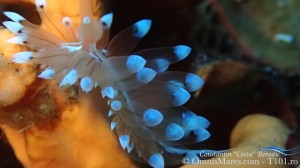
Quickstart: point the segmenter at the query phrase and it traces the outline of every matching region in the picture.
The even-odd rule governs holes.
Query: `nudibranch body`
[[[88,92],[96,87],[100,87],[102,96],[108,98],[108,104],[111,108],[107,115],[113,117],[110,128],[116,130],[122,148],[130,153],[135,153],[139,157],[148,162],[151,166],[159,168],[168,165],[182,164],[182,157],[196,157],[201,152],[215,152],[206,150],[188,150],[184,145],[205,141],[210,135],[206,129],[210,124],[208,120],[194,113],[182,106],[190,99],[190,92],[198,90],[205,82],[195,74],[182,72],[167,71],[169,65],[187,57],[191,50],[189,46],[179,45],[172,47],[146,49],[131,53],[138,43],[148,32],[151,26],[151,20],[145,19],[137,22],[109,40],[109,30],[111,26],[113,17],[112,13],[107,14],[96,20],[89,10],[82,9],[81,16],[82,21],[79,26],[75,26],[70,17],[58,18],[54,16],[48,8],[45,0],[36,0],[36,7],[42,19],[43,26],[36,25],[31,23],[17,13],[9,12],[3,12],[11,21],[2,22],[16,37],[7,41],[10,42],[25,45],[33,50],[16,53],[13,61],[17,63],[34,63],[42,65],[44,71],[39,74],[39,78],[59,80],[61,86],[78,84],[83,91]]]

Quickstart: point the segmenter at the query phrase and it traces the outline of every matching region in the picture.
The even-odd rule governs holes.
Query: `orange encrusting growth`
[[[25,47],[18,45],[7,43],[4,41],[15,36],[5,29],[0,29],[0,35],[1,33],[0,40],[0,53],[1,51],[0,60],[0,108],[14,103],[23,97],[27,88],[34,80],[36,76],[32,66],[27,64],[15,64],[11,63],[12,55],[17,51],[24,50]]]
[[[116,167],[135,167],[126,154],[121,149],[113,134],[110,130],[105,120],[98,115],[93,108],[89,107],[87,103],[82,104],[74,104],[67,106],[63,112],[62,110],[61,118],[58,124],[51,129],[45,129],[41,126],[34,126],[31,128],[20,133],[6,126],[2,126],[10,142],[13,146],[17,156],[24,166],[28,167],[41,168],[51,167],[62,168],[85,168]]]

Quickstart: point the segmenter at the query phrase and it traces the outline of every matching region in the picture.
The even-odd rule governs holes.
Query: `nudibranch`
[[[208,150],[190,150],[184,145],[200,142],[209,138],[210,134],[206,129],[210,124],[208,120],[192,112],[183,106],[190,98],[190,93],[202,87],[204,83],[203,79],[192,73],[167,71],[169,65],[185,58],[190,54],[191,48],[184,45],[179,45],[171,47],[146,49],[134,52],[132,51],[138,43],[148,32],[151,26],[151,20],[147,19],[138,21],[109,40],[109,32],[113,18],[113,13],[104,14],[100,19],[94,18],[88,4],[81,6],[81,22],[79,26],[75,26],[71,17],[58,18],[51,11],[47,5],[46,0],[36,0],[36,7],[42,19],[42,26],[33,24],[17,13],[11,12],[3,12],[6,16],[12,20],[3,22],[7,29],[17,36],[7,41],[27,46],[31,50],[17,53],[13,57],[15,63],[32,63],[40,65],[43,70],[37,77],[58,80],[60,86],[69,85],[75,85],[79,87],[85,92],[89,92],[96,87],[100,87],[102,96],[107,99],[110,109],[107,115],[112,118],[111,129],[116,131],[122,148],[127,151],[147,162],[153,167],[159,168],[168,165],[180,165],[183,157],[198,157],[199,152],[216,152]],[[81,0],[81,4],[90,2]]]

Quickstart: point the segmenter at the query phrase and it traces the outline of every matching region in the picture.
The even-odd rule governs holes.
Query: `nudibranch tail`
[[[32,63],[39,64],[46,68],[37,76],[44,79],[55,79],[60,82],[59,86],[70,85],[77,85],[85,92],[89,92],[96,87],[100,87],[102,96],[107,98],[107,104],[111,107],[107,115],[112,119],[110,128],[116,130],[122,148],[130,153],[134,153],[154,167],[160,168],[166,165],[181,164],[182,157],[196,157],[199,152],[187,149],[185,145],[201,142],[209,138],[210,134],[207,130],[210,124],[208,120],[192,112],[183,106],[191,97],[190,93],[199,89],[203,86],[205,80],[192,73],[166,71],[170,65],[186,58],[191,53],[191,48],[185,45],[161,48],[153,48],[132,52],[140,40],[149,32],[152,22],[148,19],[144,19],[135,23],[130,27],[122,31],[109,41],[109,31],[112,24],[113,14],[109,13],[104,15],[98,20],[92,17],[92,13],[88,11],[89,4],[83,5],[81,14],[82,22],[77,28],[70,17],[57,18],[48,8],[45,0],[37,0],[36,5],[42,20],[42,27],[31,23],[21,16],[13,12],[3,12],[11,21],[2,22],[16,37],[7,41],[10,42],[25,45],[33,51],[18,52],[13,56],[16,63]]]

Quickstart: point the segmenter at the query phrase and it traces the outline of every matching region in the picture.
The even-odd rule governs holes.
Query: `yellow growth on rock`
[[[240,168],[252,168],[256,166],[260,168],[283,168],[287,166],[274,163],[270,164],[270,158],[278,159],[281,156],[276,156],[268,157],[265,155],[272,155],[275,151],[259,151],[259,146],[264,147],[275,146],[283,148],[286,142],[288,136],[291,132],[290,128],[282,121],[277,118],[265,115],[259,114],[254,114],[245,117],[238,122],[231,134],[231,138],[230,143],[231,148],[229,152],[227,152],[231,154],[225,154],[222,156],[211,159],[211,162],[215,161],[219,159],[229,161],[239,161],[245,164],[202,164],[186,165],[181,168]],[[253,162],[258,160],[260,164],[255,163]],[[249,161],[251,162],[244,162],[244,161]]]

